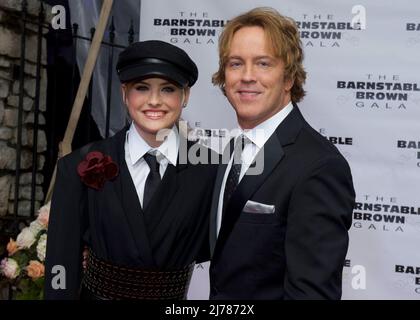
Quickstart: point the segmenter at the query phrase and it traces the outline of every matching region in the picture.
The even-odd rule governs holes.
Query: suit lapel
[[[284,152],[283,147],[294,142],[301,129],[304,120],[295,104],[293,109],[290,113],[278,127],[271,137],[267,141],[256,157],[256,161],[263,161],[264,165],[263,172],[257,175],[245,175],[240,182],[232,196],[227,206],[226,211],[216,243],[214,250],[214,259],[230,234],[246,203],[261,186],[280,162],[284,156]],[[220,195],[220,185],[216,193]],[[227,167],[225,165],[221,180]]]
[[[155,264],[153,257],[148,234],[145,224],[143,211],[140,204],[136,190],[127,166],[125,159],[125,146],[126,130],[121,130],[115,137],[115,157],[118,161],[120,172],[114,184],[116,192],[121,202],[128,225],[135,242],[138,252],[139,258],[148,266],[154,266]]]

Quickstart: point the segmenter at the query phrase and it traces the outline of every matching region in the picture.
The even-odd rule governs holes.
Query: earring
[[[186,108],[187,104],[183,104],[183,108]]]

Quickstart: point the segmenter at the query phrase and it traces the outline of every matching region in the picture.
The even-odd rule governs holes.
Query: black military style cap
[[[134,80],[147,78],[153,76],[159,76],[173,81],[182,86],[186,85],[190,87],[194,85],[198,77],[198,70],[196,65],[184,50],[166,42],[157,40],[148,40],[150,41],[135,42],[129,46],[119,54],[118,61],[116,67],[121,83],[128,82]]]

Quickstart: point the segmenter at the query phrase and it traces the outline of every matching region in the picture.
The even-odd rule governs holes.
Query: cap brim
[[[123,83],[155,76],[164,78],[172,81],[182,86],[188,85],[188,80],[182,73],[178,68],[168,65],[158,65],[154,64],[152,65],[139,65],[131,67],[121,71],[119,75],[120,81]]]

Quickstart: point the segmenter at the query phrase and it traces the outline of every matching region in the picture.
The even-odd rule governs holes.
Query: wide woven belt
[[[90,250],[87,260],[87,264],[83,280],[83,286],[90,292],[90,296],[99,299],[121,300],[125,299],[138,300],[179,300],[186,299],[188,288],[194,267],[193,263],[179,270],[161,271],[128,268],[114,265],[100,259]]]

